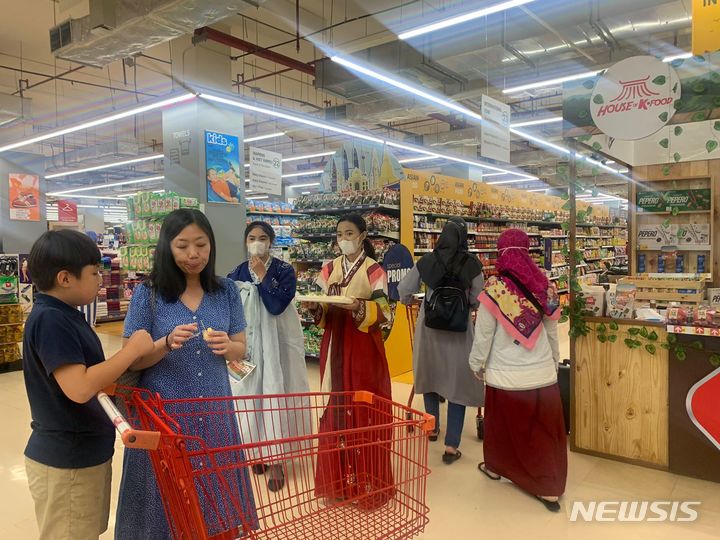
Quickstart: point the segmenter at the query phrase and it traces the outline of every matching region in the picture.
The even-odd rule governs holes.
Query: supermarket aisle
[[[618,538],[655,540],[667,538],[702,539],[716,538],[720,525],[720,487],[715,484],[572,453],[568,454],[570,461],[568,487],[561,514],[551,515],[539,503],[515,489],[511,484],[491,482],[476,470],[476,465],[482,458],[482,443],[475,438],[474,414],[468,410],[462,447],[464,458],[450,467],[441,462],[442,443],[431,444],[429,462],[433,471],[428,482],[428,503],[431,509],[430,524],[422,538],[429,540],[477,538],[481,535],[501,539],[529,535],[536,539],[580,538],[585,539],[606,539],[609,533]],[[37,537],[31,498],[27,490],[22,453],[29,431],[29,414],[21,373],[0,375],[0,404],[7,432],[0,446],[0,539],[29,540]],[[688,524],[570,523],[565,511],[572,500],[699,500],[703,502],[698,523]],[[122,463],[120,445],[114,461],[113,518]],[[121,345],[119,337],[100,334],[107,353],[111,353]],[[405,401],[411,388],[405,384],[393,383],[393,393],[396,400]],[[318,365],[308,364],[311,386],[316,389],[319,381]],[[417,397],[413,406],[422,407],[421,398]],[[113,538],[110,530],[102,539]]]

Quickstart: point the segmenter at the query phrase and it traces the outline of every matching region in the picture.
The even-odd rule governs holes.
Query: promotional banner
[[[76,223],[78,220],[78,214],[77,203],[72,201],[62,200],[57,201],[58,209],[58,222],[69,222]]]
[[[211,203],[221,203],[240,204],[244,187],[244,175],[241,161],[238,137],[231,135],[205,130],[205,162],[207,189],[207,200]]]
[[[510,106],[483,94],[481,103],[483,120],[481,134],[481,156],[488,158],[510,163],[510,125],[511,111]]]
[[[39,177],[35,175],[16,173],[9,173],[9,211],[11,220],[24,221],[40,221],[40,210],[39,203],[40,199],[39,186]]]
[[[711,193],[710,189],[684,189],[680,190],[672,190],[660,192],[650,191],[646,191],[638,192],[636,201],[638,212],[682,212],[689,211],[710,210],[711,206]]]
[[[249,169],[250,189],[256,192],[277,195],[282,195],[282,154],[263,149],[254,147],[250,147],[249,152],[249,159],[250,165]]]
[[[396,183],[405,177],[402,166],[386,146],[361,140],[353,140],[345,143],[329,160],[324,169],[322,176],[322,187],[324,192],[336,192],[370,190],[378,189]]]
[[[716,0],[692,0],[692,52],[696,55],[702,55],[708,52],[713,52],[720,49],[720,3]]]
[[[400,244],[396,244],[388,250],[383,259],[383,267],[387,275],[388,283],[388,296],[390,300],[399,301],[398,285],[408,272],[413,268],[414,264],[413,256],[406,246]]]

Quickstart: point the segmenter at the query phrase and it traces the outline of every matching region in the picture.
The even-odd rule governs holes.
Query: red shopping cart
[[[434,418],[367,392],[290,394],[284,395],[170,400],[142,389],[117,386],[97,397],[118,431],[126,447],[148,450],[172,535],[177,539],[405,539],[421,534],[429,520],[425,497],[427,474],[427,432],[434,430]],[[264,478],[250,472],[254,465],[279,464],[284,472],[285,487],[278,491],[270,491]],[[216,440],[218,431],[230,435],[223,447],[210,447],[205,441]],[[108,394],[115,395],[127,409],[127,418],[123,417]]]

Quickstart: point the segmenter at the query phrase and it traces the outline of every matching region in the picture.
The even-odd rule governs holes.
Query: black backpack
[[[430,296],[425,298],[424,306],[425,312],[425,326],[429,328],[454,332],[463,332],[467,331],[470,309],[467,290],[455,273],[449,273],[447,268],[438,257],[438,261],[444,266],[445,275],[439,286],[435,288]],[[462,268],[467,260],[468,255],[464,254],[462,264],[458,267]]]

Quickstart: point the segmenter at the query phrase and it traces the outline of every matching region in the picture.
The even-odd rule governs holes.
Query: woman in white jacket
[[[499,237],[497,268],[499,276],[488,279],[479,299],[481,305],[477,316],[474,342],[469,361],[475,375],[486,383],[485,411],[484,462],[479,465],[480,470],[494,481],[504,477],[535,496],[552,512],[560,511],[558,499],[564,492],[567,474],[567,447],[562,405],[557,380],[559,356],[557,333],[557,321],[560,315],[557,291],[529,255],[529,239],[523,231],[510,228]]]

